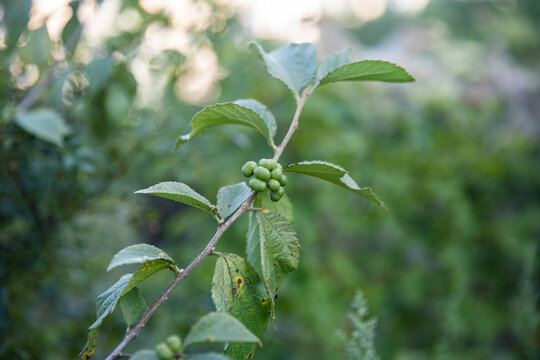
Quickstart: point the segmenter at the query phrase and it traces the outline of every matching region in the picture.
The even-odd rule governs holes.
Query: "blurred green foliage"
[[[376,347],[381,359],[537,359],[540,352],[538,293],[540,238],[540,154],[538,41],[540,6],[536,0],[488,2],[432,2],[421,17],[408,17],[390,12],[378,20],[354,29],[341,30],[352,40],[371,44],[363,50],[370,55],[401,49],[405,66],[419,80],[413,85],[357,84],[330,85],[317,91],[304,109],[299,128],[281,162],[321,159],[348,168],[361,186],[371,185],[389,208],[387,212],[348,192],[314,179],[291,175],[287,192],[295,207],[295,225],[302,247],[300,266],[280,289],[275,327],[270,326],[257,359],[336,359],[345,354],[337,329],[347,330],[347,311],[357,289],[362,288],[377,323]],[[119,272],[104,273],[111,256],[126,245],[143,242],[163,247],[180,265],[190,263],[214,232],[215,221],[199,212],[167,200],[133,195],[134,191],[168,179],[182,181],[212,200],[219,187],[241,181],[240,167],[248,160],[270,156],[270,150],[256,133],[238,127],[214,128],[176,152],[171,152],[177,136],[189,131],[189,120],[201,107],[179,100],[174,85],[189,71],[189,55],[171,49],[150,55],[146,65],[152,74],[161,76],[164,92],[149,102],[141,98],[141,87],[134,75],[134,62],[151,25],[172,26],[166,12],[148,13],[135,0],[123,1],[121,7],[139,14],[138,26],[109,35],[97,49],[83,37],[74,55],[58,65],[52,82],[33,108],[55,109],[71,129],[61,148],[32,136],[13,122],[16,107],[33,87],[24,81],[35,68],[43,79],[54,60],[51,49],[57,49],[63,40],[50,40],[46,28],[27,30],[30,1],[8,0],[1,3],[3,15],[0,26],[6,33],[0,53],[1,148],[0,157],[0,357],[8,359],[47,359],[74,358],[86,341],[87,328],[95,319],[95,297],[117,280]],[[189,30],[194,48],[212,47],[221,68],[219,102],[251,97],[267,105],[276,115],[280,140],[294,109],[294,100],[279,82],[269,77],[245,45],[250,39],[230,10],[210,2],[213,20],[207,28]],[[199,316],[213,310],[210,289],[214,260],[209,258],[180,285],[128,350],[154,346],[171,333],[184,334]],[[95,358],[102,358],[121,340],[125,328],[117,312],[103,326]],[[222,239],[217,250],[243,252],[247,219],[241,219]],[[156,298],[172,279],[164,272],[140,288],[149,302]],[[61,36],[66,42],[79,22],[73,19]]]

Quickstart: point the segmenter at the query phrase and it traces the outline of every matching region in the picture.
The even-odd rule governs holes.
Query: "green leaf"
[[[107,269],[109,271],[114,268],[122,265],[146,263],[155,260],[166,263],[173,266],[175,265],[175,261],[166,253],[162,250],[154,246],[146,244],[138,244],[129,246],[119,251],[113,258]]]
[[[241,99],[233,102],[239,105],[250,109],[257,113],[264,121],[268,129],[269,139],[273,142],[277,129],[276,121],[274,116],[267,107],[263,104],[253,99]]]
[[[221,218],[226,219],[232,215],[249,197],[253,191],[243,182],[236,184],[227,186],[220,188],[217,195],[217,199],[218,213]]]
[[[251,240],[255,241],[259,240],[260,257],[251,259],[247,257],[251,264],[260,259],[260,264],[261,274],[266,286],[269,296],[272,300],[283,280],[288,273],[296,269],[298,265],[299,257],[300,245],[293,227],[291,223],[279,213],[264,210],[257,213],[256,217],[258,222],[259,234],[258,239],[254,235]],[[260,267],[257,264],[256,268]]]
[[[114,67],[114,62],[112,56],[108,56],[103,58],[95,58],[87,65],[85,69],[89,79],[89,85],[87,91],[90,96],[94,95],[105,86],[112,74]]]
[[[6,24],[2,27],[6,30],[5,41],[8,51],[9,51],[16,46],[21,34],[27,27],[28,22],[32,5],[32,0],[14,0],[12,1],[2,2],[4,9],[3,21]]]
[[[150,261],[140,267],[135,274],[127,274],[123,276],[112,286],[97,298],[97,320],[88,328],[88,339],[87,343],[79,355],[81,359],[85,360],[90,358],[94,353],[97,342],[97,337],[98,331],[104,319],[114,311],[121,297],[127,294],[146,278],[157,272],[169,267],[169,264],[158,261]]]
[[[270,191],[266,190],[263,192],[258,193],[254,201],[254,207],[267,209],[279,213],[285,217],[289,222],[294,223],[294,219],[293,206],[290,200],[286,194],[277,202],[273,202],[270,197]]]
[[[49,34],[45,25],[28,33],[28,39],[24,47],[20,49],[19,53],[24,63],[34,63],[39,66],[46,65],[52,55],[51,55],[53,43],[50,39]]]
[[[140,350],[133,354],[130,358],[130,360],[160,360],[156,353],[152,350],[142,349],[144,350]]]
[[[275,119],[266,106],[253,99],[246,99],[237,101],[230,103],[222,103],[209,106],[198,112],[191,121],[192,131],[188,134],[179,137],[176,144],[175,149],[186,142],[203,133],[207,128],[218,125],[232,124],[248,126],[252,127],[264,136],[272,148],[276,148],[273,140],[276,130],[276,124]]]
[[[395,82],[411,82],[416,80],[409,74],[403,68],[389,62],[374,60],[364,60],[343,65],[328,73],[327,75],[320,79],[320,85],[340,81],[372,81]]]
[[[128,327],[128,329],[133,326],[141,319],[144,314],[148,309],[147,303],[143,297],[140,293],[138,288],[134,286],[134,288],[121,297],[119,302],[125,322]]]
[[[185,184],[178,182],[162,182],[145,189],[136,191],[135,193],[145,194],[149,194],[173,200],[196,207],[214,214],[215,213],[215,209],[208,199],[198,193]]]
[[[247,260],[252,267],[257,271],[257,274],[262,274],[261,261],[260,239],[258,222],[255,213],[250,212],[248,216],[249,221],[248,226],[248,231],[246,237],[246,256]]]
[[[61,38],[64,45],[65,45],[74,32],[77,30],[80,25],[77,14],[80,3],[79,1],[70,1],[69,5],[72,11],[72,14],[69,20],[64,27],[61,34]]]
[[[55,111],[50,109],[49,109],[37,109],[39,110],[34,110],[17,114],[15,122],[26,131],[40,139],[58,146],[63,146],[63,137],[70,133],[69,128],[62,117]]]
[[[193,344],[199,344],[223,342],[248,342],[252,343],[256,342],[262,346],[262,344],[258,338],[253,334],[238,320],[234,317],[224,312],[213,312],[204,316],[195,323],[186,336],[184,343],[184,348]]]
[[[227,312],[244,324],[248,330],[260,339],[264,333],[273,310],[266,290],[258,275],[245,259],[235,254],[227,254],[218,257],[214,274],[212,286],[212,298],[218,312]],[[246,359],[254,353],[256,344],[235,342],[226,347],[225,354],[233,359]]]
[[[191,360],[230,360],[230,358],[220,354],[216,353],[205,353],[203,354],[198,354],[192,355],[188,358]]]
[[[345,50],[339,51],[332,54],[327,57],[318,65],[315,76],[314,81],[316,85],[324,78],[330,73],[338,68],[351,62],[350,56],[351,48]]]
[[[267,54],[258,43],[253,42],[249,45],[257,50],[266,66],[268,73],[272,76],[282,81],[293,93],[297,97],[306,86],[312,79],[316,71],[318,59],[317,60],[316,50],[314,45],[305,43],[301,44],[290,44],[275,50]]]
[[[282,170],[285,172],[294,172],[319,178],[343,187],[364,197],[376,203],[383,208],[387,209],[384,203],[378,199],[370,187],[360,188],[354,180],[350,176],[348,172],[339,166],[327,162],[319,161],[306,161],[289,165]]]

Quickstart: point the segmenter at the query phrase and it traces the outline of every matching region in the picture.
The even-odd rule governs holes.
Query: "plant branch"
[[[297,101],[297,107],[293,119],[289,128],[282,142],[279,147],[275,151],[275,153],[273,158],[276,162],[278,160],[291,138],[294,133],[298,127],[299,117],[303,108],[313,89],[312,87],[308,87],[303,93],[301,97]]]
[[[217,231],[201,253],[190,263],[186,269],[177,274],[174,280],[169,286],[147,311],[140,320],[109,355],[105,360],[113,360],[120,357],[125,347],[133,340],[137,337],[139,333],[154,313],[167,299],[172,290],[205,258],[211,255],[220,254],[214,251],[214,247],[225,232],[244,212],[254,210],[251,205],[256,196],[256,192],[252,191],[250,196],[234,214],[230,219],[218,226]],[[306,101],[309,97],[313,88],[310,87],[305,90],[302,96],[297,102],[297,108],[288,131],[279,147],[275,151],[274,160],[278,160],[298,126],[299,117]]]
[[[225,232],[250,206],[256,195],[256,192],[252,191],[250,196],[229,220],[219,226],[216,232],[210,241],[204,249],[193,261],[186,269],[178,274],[170,285],[143,316],[137,324],[124,338],[122,341],[106,359],[107,360],[112,360],[118,357],[118,356],[122,351],[139,333],[153,314],[167,299],[167,298],[172,291],[202,260],[213,253],[213,250],[216,244]]]

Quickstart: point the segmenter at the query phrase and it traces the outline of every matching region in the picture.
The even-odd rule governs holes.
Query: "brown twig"
[[[253,211],[251,205],[257,193],[253,190],[251,195],[233,215],[229,220],[219,225],[216,232],[204,249],[189,265],[186,269],[180,272],[169,286],[147,311],[138,322],[110,354],[105,360],[112,360],[117,359],[119,355],[128,344],[137,337],[139,333],[154,313],[167,299],[172,290],[205,258],[210,255],[217,254],[214,250],[216,244],[228,228],[246,211]],[[303,107],[310,95],[313,88],[308,87],[297,101],[297,108],[288,131],[279,147],[275,149],[274,160],[278,160],[298,126],[299,118]]]
[[[297,108],[290,126],[282,142],[279,147],[275,151],[273,159],[276,161],[278,160],[291,138],[294,133],[298,127],[299,117],[303,108],[313,89],[312,87],[308,87],[303,93],[301,97],[297,100]]]

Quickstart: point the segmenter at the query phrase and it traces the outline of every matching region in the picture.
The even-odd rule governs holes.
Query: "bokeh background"
[[[258,39],[268,51],[290,42],[315,42],[320,57],[351,46],[356,59],[382,59],[402,65],[418,80],[413,84],[343,83],[328,85],[316,91],[305,108],[299,128],[282,162],[319,159],[343,165],[362,186],[372,186],[390,210],[384,211],[364,199],[316,179],[291,175],[287,192],[295,207],[295,225],[302,247],[300,268],[289,276],[280,291],[275,326],[270,325],[256,359],[345,359],[338,331],[350,331],[347,315],[356,290],[363,289],[373,317],[377,318],[376,349],[381,359],[540,359],[539,305],[540,187],[540,4],[537,0],[256,0],[81,0],[1,0],[0,5],[0,161],[0,359],[74,359],[86,342],[87,327],[95,320],[95,298],[123,274],[122,270],[104,271],[113,254],[125,246],[143,242],[161,247],[185,267],[215,232],[215,220],[198,211],[167,200],[136,195],[132,192],[165,180],[183,181],[212,200],[220,187],[241,181],[240,168],[245,161],[272,155],[257,133],[241,127],[214,128],[176,152],[171,151],[177,136],[188,132],[190,118],[206,104],[252,97],[268,105],[278,119],[278,140],[283,136],[296,104],[282,83],[270,77],[246,45]],[[177,289],[128,350],[151,347],[173,332],[184,334],[201,315],[213,310],[209,291],[215,259],[207,259]],[[12,121],[16,108],[35,85],[51,74],[50,81],[31,108],[55,110],[70,130],[59,146],[35,137]],[[95,359],[103,358],[120,341],[125,330],[119,310],[103,323]],[[246,219],[240,219],[219,243],[218,250],[244,253]],[[141,286],[143,294],[151,303],[173,278],[164,272]]]

